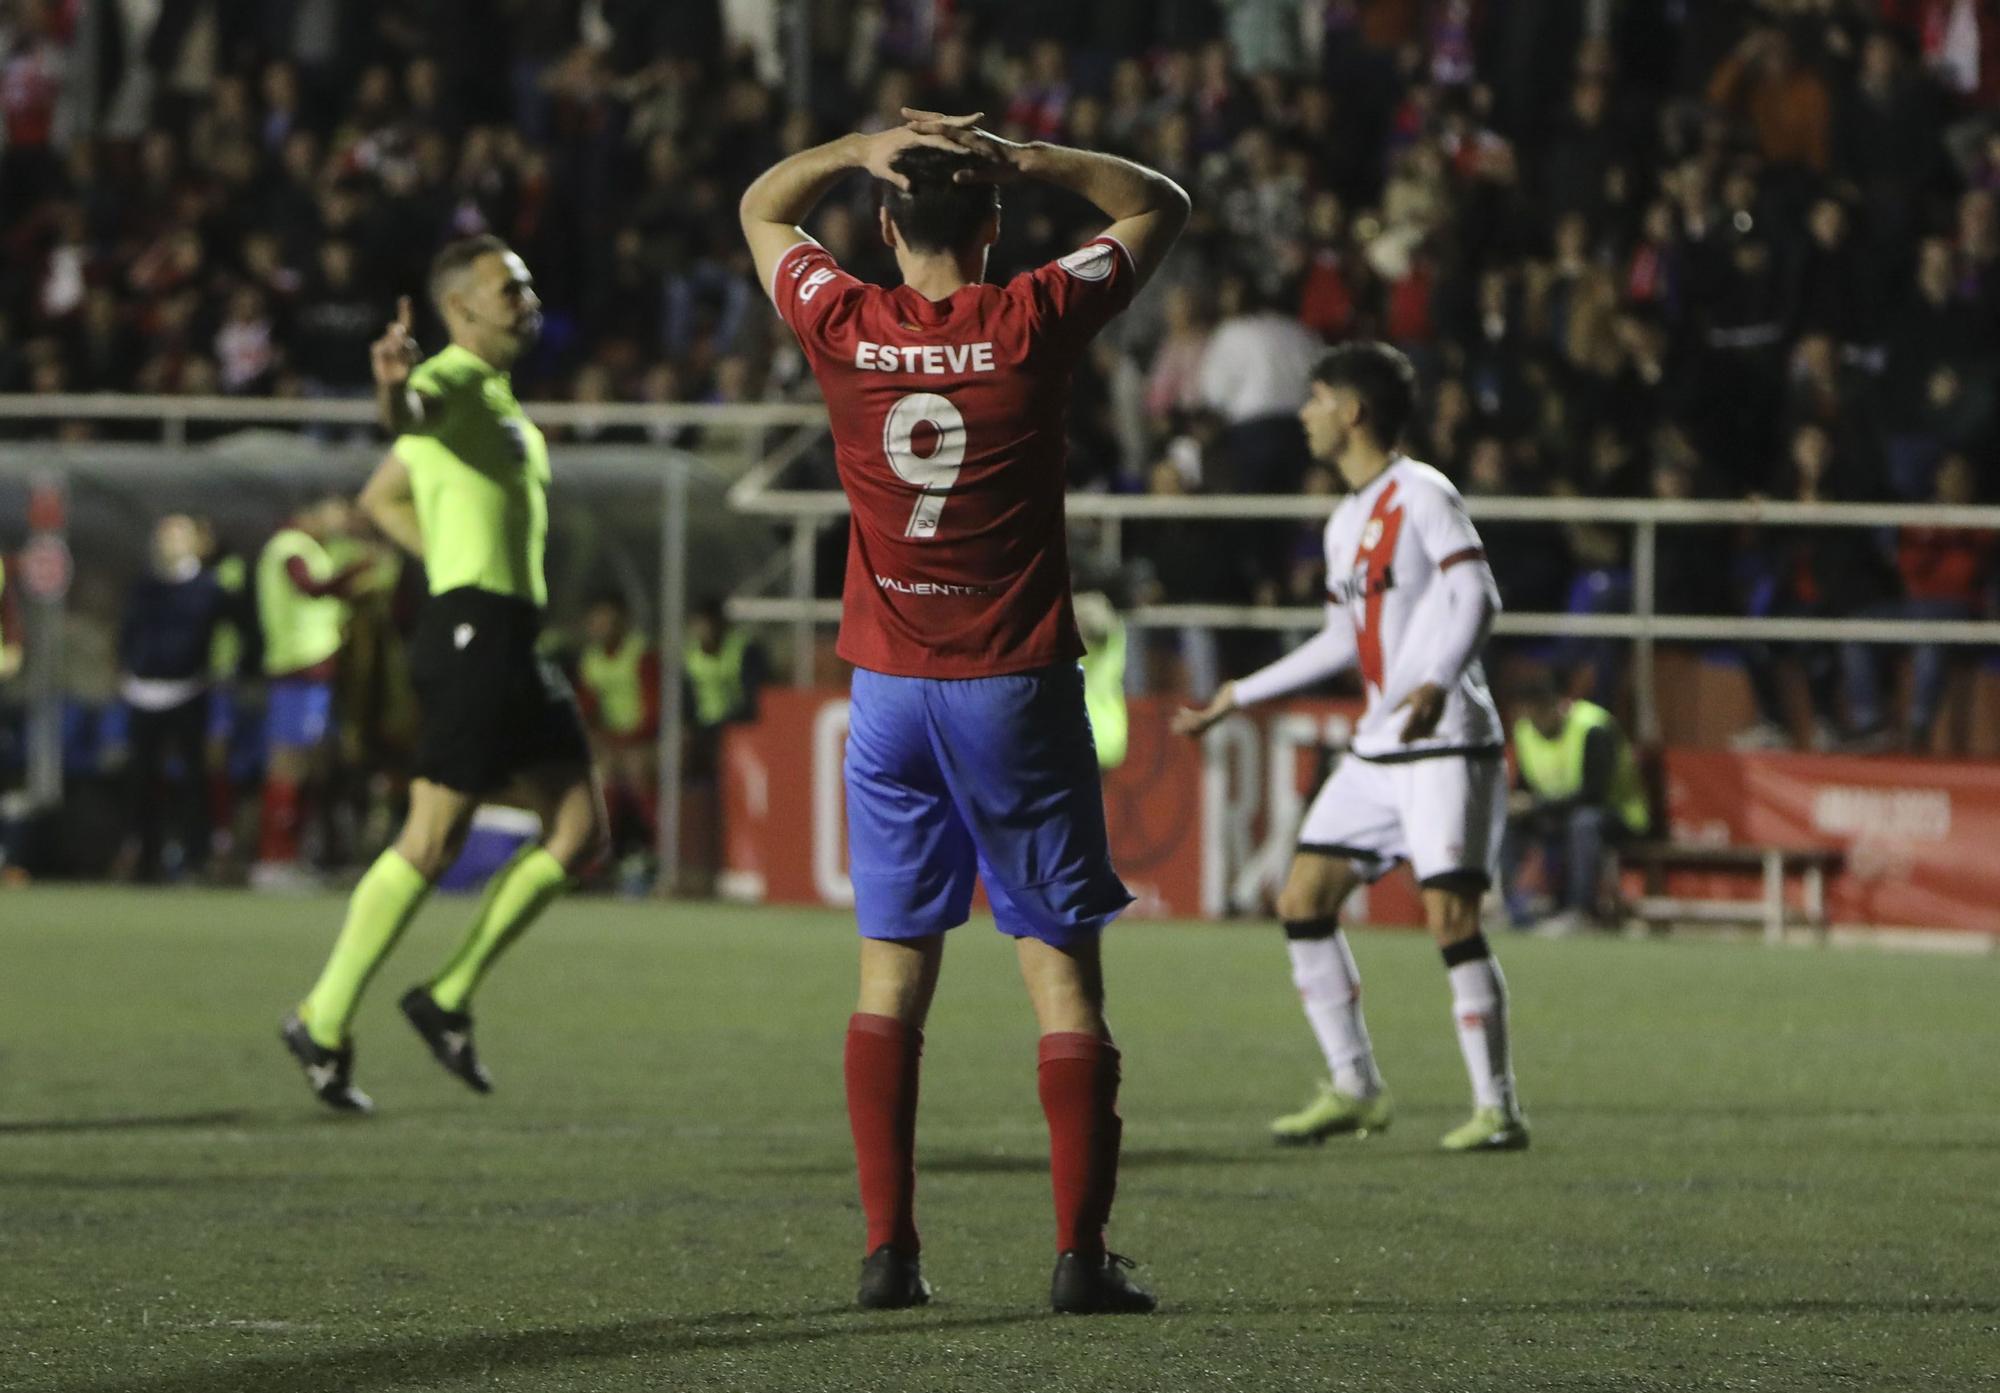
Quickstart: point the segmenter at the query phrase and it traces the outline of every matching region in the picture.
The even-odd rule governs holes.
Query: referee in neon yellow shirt
[[[446,246],[433,264],[428,290],[450,334],[451,345],[419,366],[408,298],[371,353],[381,417],[396,442],[361,494],[360,504],[385,534],[425,563],[431,593],[413,640],[411,666],[423,718],[407,818],[396,840],[356,885],[340,935],[316,984],[282,1030],[318,1099],[337,1110],[368,1113],[373,1104],[353,1083],[354,1050],[348,1022],[368,981],[462,845],[475,809],[484,802],[518,805],[539,814],[544,835],[494,875],[462,946],[435,977],[403,995],[401,1009],[444,1067],[480,1093],[492,1086],[474,1051],[469,999],[487,969],[573,879],[609,848],[604,800],[572,691],[557,669],[535,651],[546,599],[543,561],[549,468],[545,442],[513,395],[508,371],[540,332],[540,304],[524,261],[498,238],[483,235]]]

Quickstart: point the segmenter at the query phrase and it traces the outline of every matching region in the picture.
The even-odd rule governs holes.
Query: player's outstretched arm
[[[1325,627],[1297,649],[1246,678],[1225,684],[1206,707],[1179,711],[1172,722],[1176,733],[1196,737],[1234,711],[1282,696],[1326,680],[1356,663],[1358,652],[1352,626],[1344,615],[1331,612]]]
[[[889,166],[905,150],[920,144],[949,150],[959,148],[942,136],[921,133],[905,125],[871,135],[851,134],[791,155],[761,174],[745,191],[739,203],[739,218],[766,296],[770,295],[777,264],[787,250],[811,239],[798,225],[847,172],[860,168],[907,191],[908,180]]]
[[[998,182],[1027,177],[1075,192],[1112,219],[1104,234],[1116,238],[1132,257],[1140,286],[1158,268],[1186,225],[1191,206],[1188,195],[1174,180],[1149,168],[1109,154],[1039,142],[1017,144],[977,128],[976,117],[956,117],[904,107],[902,113],[912,131],[943,137],[987,162],[983,176]]]

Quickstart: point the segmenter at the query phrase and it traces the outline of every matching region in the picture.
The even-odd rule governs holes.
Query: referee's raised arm
[[[370,347],[371,365],[375,381],[379,420],[392,437],[422,430],[426,419],[425,398],[410,385],[411,373],[420,358],[420,351],[412,333],[413,323],[411,300],[407,295],[398,299],[397,316]]]

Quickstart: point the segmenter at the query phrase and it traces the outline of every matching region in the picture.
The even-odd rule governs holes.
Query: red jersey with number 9
[[[935,303],[907,287],[883,288],[849,276],[817,242],[801,242],[780,259],[773,278],[773,301],[803,347],[828,408],[840,479],[852,507],[839,653],[857,667],[895,676],[959,679],[1019,673],[1079,658],[1084,651],[1072,611],[1065,528],[1066,426],[1072,371],[1095,334],[1130,301],[1137,281],[1129,253],[1113,239],[1104,236],[1003,286],[975,283]]]

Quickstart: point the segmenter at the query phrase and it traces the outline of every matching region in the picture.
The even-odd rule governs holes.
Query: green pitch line
[[[1006,945],[977,923],[953,943],[926,1051],[920,1208],[937,1305],[884,1319],[848,1310],[861,1240],[840,1091],[840,1035],[851,1004],[852,940],[838,914],[563,902],[503,966],[481,998],[480,1041],[500,1087],[482,1100],[444,1076],[393,1012],[396,993],[447,949],[463,915],[424,914],[357,1019],[361,1080],[383,1108],[371,1122],[321,1114],[274,1035],[340,914],[336,901],[52,889],[0,894],[0,1388],[12,1393],[744,1390],[1580,1389],[1952,1389],[1988,1386],[2000,1326],[1993,1063],[2000,1055],[2000,961],[1685,943],[1499,941],[1514,1000],[1521,1088],[1536,1136],[1528,1154],[1453,1158],[1432,1149],[1468,1103],[1437,956],[1416,935],[1356,933],[1372,1031],[1401,1114],[1385,1136],[1294,1152],[1270,1147],[1264,1124],[1308,1095],[1316,1066],[1275,929],[1128,925],[1110,938],[1112,1010],[1127,1060],[1128,1159],[1113,1232],[1166,1302],[1153,1320],[1063,1321],[1043,1314],[1051,1241],[1032,1027]]]

